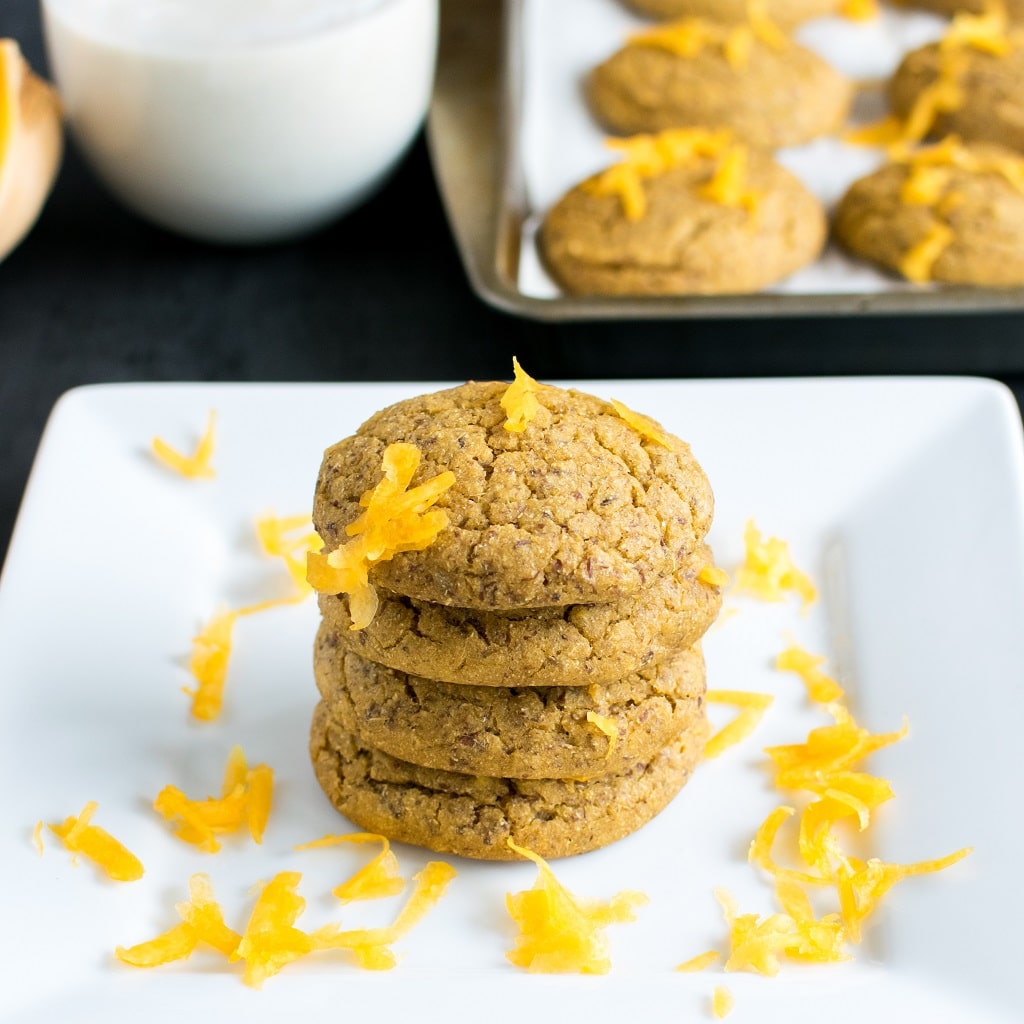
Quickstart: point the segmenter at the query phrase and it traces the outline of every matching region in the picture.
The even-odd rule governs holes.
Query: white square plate
[[[259,513],[308,510],[321,451],[379,408],[430,385],[106,386],[72,391],[56,407],[33,472],[0,586],[0,862],[4,867],[0,1020],[302,1020],[309,1012],[353,1020],[617,1021],[643,1014],[659,1020],[706,1019],[712,986],[726,983],[737,1001],[731,1022],[1008,1021],[1019,1018],[1024,827],[1018,811],[1020,724],[1024,719],[1024,466],[1018,410],[1006,390],[982,380],[888,380],[592,383],[585,388],[651,414],[691,442],[715,487],[718,510],[712,537],[720,565],[737,563],[745,520],[790,541],[796,560],[820,582],[824,598],[802,617],[795,603],[770,605],[728,596],[736,611],[706,638],[710,686],[774,692],[776,701],[751,739],[700,768],[675,804],[633,838],[555,866],[560,879],[579,896],[607,897],[622,888],[643,888],[651,898],[636,922],[611,929],[613,971],[606,978],[525,975],[503,959],[515,938],[502,901],[534,880],[532,865],[455,862],[460,872],[446,897],[398,948],[403,962],[391,973],[371,974],[323,953],[292,965],[255,994],[213,953],[154,971],[135,971],[113,961],[114,945],[137,943],[170,927],[192,871],[208,870],[231,925],[242,928],[256,882],[284,869],[303,871],[304,928],[340,919],[351,927],[389,922],[398,900],[340,908],[328,891],[366,858],[358,849],[294,853],[293,845],[351,827],[326,804],[307,763],[306,734],[316,695],[309,664],[317,616],[313,602],[245,619],[237,625],[224,716],[213,725],[190,722],[183,693],[190,639],[214,610],[286,593],[283,570],[257,553],[250,524]],[[810,650],[825,653],[847,687],[852,711],[876,732],[911,722],[911,737],[867,764],[893,780],[898,795],[871,829],[872,854],[900,862],[936,857],[971,844],[975,854],[949,872],[903,881],[884,903],[853,963],[828,967],[785,965],[779,977],[673,973],[674,965],[723,941],[724,929],[711,889],[724,885],[748,911],[772,911],[771,889],[744,860],[756,825],[785,797],[772,789],[760,750],[767,744],[798,741],[828,716],[809,705],[799,680],[770,668],[788,633]],[[232,744],[277,772],[276,804],[263,846],[229,837],[220,855],[205,855],[174,840],[148,804],[168,782],[195,796],[215,791]],[[108,883],[86,863],[76,868],[52,835],[39,860],[30,840],[36,820],[58,821],[98,799],[97,819],[141,857],[147,874],[135,884]],[[154,434],[187,448],[213,407],[218,413],[216,480],[192,483],[162,470],[146,453]],[[407,877],[429,859],[421,850],[398,848]]]

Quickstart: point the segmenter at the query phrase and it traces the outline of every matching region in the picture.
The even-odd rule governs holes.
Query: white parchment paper
[[[523,294],[539,298],[554,298],[561,293],[544,269],[536,247],[536,233],[545,211],[575,184],[617,159],[604,143],[605,134],[588,111],[582,87],[588,72],[622,45],[628,35],[648,24],[616,0],[522,0],[523,59],[520,152],[528,212],[522,235],[518,285]],[[860,85],[851,123],[866,123],[885,114],[884,80],[891,75],[906,52],[940,38],[948,22],[927,13],[884,7],[879,17],[867,23],[827,17],[804,25],[797,32],[798,41],[811,48]],[[879,150],[851,146],[831,138],[780,151],[777,159],[800,177],[830,210],[854,180],[874,170],[885,159]],[[796,295],[871,293],[912,287],[847,256],[832,244],[818,261],[769,290]]]

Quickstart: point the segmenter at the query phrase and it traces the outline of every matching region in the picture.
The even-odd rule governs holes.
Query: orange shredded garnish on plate
[[[231,959],[246,961],[242,980],[251,987],[261,988],[266,979],[276,974],[286,965],[310,953],[314,947],[311,936],[293,926],[305,908],[305,900],[298,894],[297,889],[302,876],[297,872],[280,872],[263,887],[251,914],[245,930]]]
[[[734,1007],[734,1000],[729,990],[724,986],[716,986],[713,992],[712,1003],[712,1008],[714,1016],[718,1019],[723,1019],[731,1012]]]
[[[190,898],[175,907],[183,922],[152,939],[128,948],[119,946],[114,950],[117,958],[128,965],[139,967],[153,967],[188,958],[199,944],[204,944],[230,958],[235,952],[242,937],[225,924],[222,911],[214,896],[209,877],[204,874],[195,874],[189,879]]]
[[[866,21],[874,19],[879,13],[878,0],[845,0],[842,9],[842,14],[846,17],[852,20]]]
[[[347,844],[361,844],[380,843],[382,847],[379,853],[367,864],[331,891],[342,902],[377,899],[397,895],[404,889],[405,881],[400,876],[398,862],[386,836],[369,833],[352,833],[340,835],[327,835],[317,840],[295,847],[296,852]]]
[[[75,855],[81,854],[101,868],[113,881],[134,881],[143,877],[144,869],[138,858],[108,832],[98,826],[92,825],[91,820],[98,807],[97,801],[89,801],[78,817],[68,817],[62,824],[49,824],[50,830],[62,840],[66,848]]]
[[[589,709],[586,715],[587,722],[596,726],[599,731],[608,737],[609,742],[605,757],[609,757],[612,753],[616,745],[619,733],[619,728],[616,722],[610,718],[599,714]]]
[[[806,608],[818,597],[816,589],[808,576],[797,568],[792,559],[787,543],[775,537],[763,538],[754,521],[750,520],[745,527],[744,538],[746,551],[745,560],[738,570],[736,582],[737,591],[751,594],[767,601],[783,601],[788,592],[796,592],[802,599]]]
[[[32,833],[32,841],[38,855],[42,858],[44,851],[42,835],[44,822],[40,819],[35,826]]]
[[[682,973],[694,973],[702,971],[717,961],[721,955],[717,950],[711,950],[694,957],[677,966],[675,970]]]
[[[389,560],[400,552],[424,550],[448,524],[447,512],[431,507],[455,482],[454,473],[446,471],[410,490],[409,485],[421,459],[421,453],[414,444],[396,443],[386,447],[382,458],[383,480],[360,498],[365,512],[346,528],[346,532],[352,539],[328,554],[310,552],[307,556],[307,580],[318,592],[329,594],[346,593],[349,597],[353,631],[364,628],[373,620],[379,603],[375,589],[368,581],[368,572],[376,563]]]
[[[710,690],[705,693],[705,700],[710,703],[722,703],[741,708],[740,714],[733,720],[709,738],[705,746],[704,754],[705,758],[714,758],[746,738],[753,732],[766,710],[772,703],[774,699],[771,695],[742,691]]]
[[[458,872],[446,862],[429,862],[421,872],[414,876],[414,890],[393,924],[389,927],[343,931],[336,925],[327,926],[313,933],[312,938],[316,949],[343,949],[351,952],[361,968],[375,970],[387,970],[393,968],[397,962],[390,946],[409,932],[443,896],[448,886]]]
[[[820,667],[826,660],[824,656],[812,655],[793,642],[789,647],[778,655],[775,666],[778,670],[796,673],[805,683],[810,699],[816,702],[828,704],[844,697],[844,690],[834,679],[822,671]]]
[[[643,414],[635,412],[619,401],[612,398],[609,402],[617,415],[642,436],[658,444],[667,449],[672,450],[674,445],[671,437],[656,420]]]
[[[190,456],[180,453],[159,437],[154,437],[152,441],[152,450],[154,455],[162,464],[188,478],[212,478],[216,475],[211,463],[214,449],[214,432],[216,412],[211,410],[208,417],[207,425],[194,453]]]
[[[539,383],[522,369],[517,358],[513,357],[514,380],[505,391],[499,403],[507,417],[503,425],[505,431],[513,433],[523,433],[526,427],[535,417],[540,405],[537,395],[540,389]]]
[[[309,517],[301,515],[288,517],[263,516],[256,521],[256,534],[263,552],[269,556],[282,558],[290,575],[302,594],[308,594],[313,590],[306,578],[306,557],[309,552],[320,552],[324,542],[312,527]]]
[[[507,957],[514,965],[542,973],[566,973],[603,974],[609,971],[608,943],[604,931],[607,925],[635,920],[634,909],[648,901],[646,895],[633,891],[622,891],[607,902],[578,900],[562,887],[545,861],[533,852],[518,846],[509,839],[507,843],[510,849],[536,864],[539,870],[537,881],[532,889],[505,896],[508,913],[520,928],[515,949],[507,953]]]
[[[153,808],[175,826],[174,835],[208,853],[218,852],[221,846],[215,837],[219,834],[235,832],[246,826],[255,842],[261,843],[272,803],[273,773],[268,766],[261,764],[249,769],[240,746],[235,746],[229,755],[220,797],[193,801],[174,785],[167,785],[154,800]]]

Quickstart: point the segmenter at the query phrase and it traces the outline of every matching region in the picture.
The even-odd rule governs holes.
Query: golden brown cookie
[[[938,112],[929,134],[937,138],[953,132],[968,141],[990,142],[1024,151],[1024,39],[1015,32],[1016,40],[1007,54],[997,55],[972,47],[960,47],[952,58],[936,44],[913,51],[904,58],[890,84],[890,99],[894,112],[901,118],[908,118],[922,93],[939,81],[943,61],[956,60],[955,70],[946,73],[957,85],[962,100],[956,109]]]
[[[1024,285],[1024,159],[1008,150],[987,145],[959,146],[952,140],[912,157],[910,163],[893,163],[854,183],[837,208],[835,223],[836,238],[852,253],[915,280],[991,286]],[[950,153],[950,161],[942,161],[935,154]]]
[[[332,718],[363,745],[421,766],[470,774],[514,778],[581,778],[628,770],[635,762],[649,760],[675,736],[696,726],[703,715],[704,667],[699,647],[684,651],[671,660],[607,685],[583,687],[496,688],[439,683],[396,671],[330,645],[331,632],[321,626],[315,660],[315,679]]]
[[[313,519],[328,552],[346,540],[345,528],[361,514],[360,497],[380,481],[383,449],[394,441],[410,442],[423,454],[412,485],[449,470],[456,481],[434,506],[448,514],[448,525],[424,551],[406,551],[372,567],[369,582],[393,593],[425,601],[470,608],[503,609],[614,601],[637,592],[670,574],[700,545],[712,521],[713,501],[709,483],[686,443],[668,435],[669,448],[627,424],[608,403],[586,394],[542,386],[539,411],[521,434],[505,430],[506,413],[500,405],[507,383],[474,383],[400,402],[372,416],[354,435],[327,449],[317,483]]]
[[[567,780],[515,780],[467,775],[419,767],[357,744],[352,736],[333,721],[322,701],[314,713],[310,750],[317,779],[333,805],[360,828],[443,853],[490,860],[513,860],[515,856],[505,843],[508,838],[546,858],[564,857],[602,847],[638,829],[662,810],[686,782],[701,756],[706,729],[676,738],[651,761],[633,764],[627,771],[582,782]]]
[[[347,596],[319,595],[320,609],[330,629],[321,635],[322,643],[332,643],[397,670],[442,682],[501,687],[589,685],[612,682],[649,665],[657,664],[700,639],[716,618],[721,604],[721,588],[699,580],[699,573],[711,564],[710,550],[704,547],[683,562],[678,571],[631,597],[600,605],[571,605],[500,613],[438,605],[380,592],[380,606],[372,622],[362,630],[352,630]]]
[[[752,150],[747,159],[746,182],[754,201],[752,210],[741,204],[727,205],[705,194],[719,166],[713,157],[702,157],[642,181],[647,207],[639,218],[629,217],[618,195],[593,191],[598,175],[569,191],[546,215],[540,235],[540,248],[549,271],[564,288],[575,294],[640,295],[752,293],[780,280],[817,258],[827,237],[824,208],[799,180],[764,154]]]
[[[699,17],[731,24],[746,21],[749,0],[627,0],[629,6],[643,14],[661,19],[672,19],[686,17]],[[813,18],[840,13],[845,5],[845,0],[765,0],[764,5],[765,14],[774,22],[785,27],[791,27]]]
[[[851,84],[816,54],[790,41],[780,49],[754,36],[744,59],[729,58],[726,46],[710,42],[690,52],[674,52],[661,46],[631,42],[593,70],[588,82],[589,102],[601,123],[618,134],[628,135],[695,126],[728,128],[742,142],[769,149],[800,144],[838,130],[846,118],[852,96]]]

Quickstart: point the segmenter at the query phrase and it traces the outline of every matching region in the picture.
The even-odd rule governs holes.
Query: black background
[[[217,248],[186,241],[144,224],[109,200],[70,146],[58,183],[33,233],[0,267],[0,557],[6,548],[22,490],[47,414],[61,392],[80,384],[119,381],[314,381],[437,380],[508,377],[513,352],[536,377],[679,377],[906,373],[965,373],[999,377],[1024,397],[1024,315],[681,321],[551,325],[522,320],[490,309],[470,290],[446,223],[422,137],[394,177],[372,201],[329,229],[300,243],[262,249]],[[34,67],[46,72],[36,0],[0,0],[0,37],[16,37]]]

